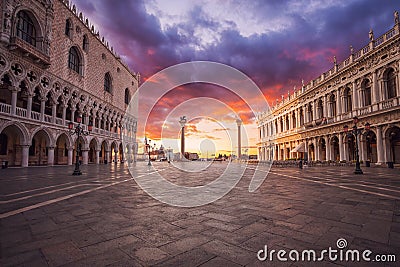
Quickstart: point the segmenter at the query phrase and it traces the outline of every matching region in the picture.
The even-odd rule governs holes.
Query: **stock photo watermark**
[[[259,261],[268,262],[276,261],[279,262],[295,261],[314,262],[328,261],[339,262],[397,262],[396,254],[376,254],[372,251],[367,249],[363,250],[351,249],[345,249],[348,245],[347,240],[343,238],[339,238],[336,243],[336,247],[329,247],[320,251],[312,250],[314,249],[302,250],[295,250],[297,249],[287,250],[281,249],[279,250],[269,249],[267,244],[262,249],[257,252],[257,257]]]

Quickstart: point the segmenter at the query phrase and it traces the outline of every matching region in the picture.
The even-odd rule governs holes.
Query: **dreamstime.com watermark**
[[[356,249],[345,249],[347,246],[347,240],[343,238],[339,238],[336,243],[336,248],[329,247],[320,251],[312,250],[313,249],[300,251],[296,250],[275,250],[273,249],[269,250],[267,245],[262,249],[257,252],[257,258],[261,261],[278,261],[282,262],[291,261],[301,261],[312,262],[329,261],[352,262],[396,262],[396,254],[375,254],[370,250],[366,249],[361,251]]]

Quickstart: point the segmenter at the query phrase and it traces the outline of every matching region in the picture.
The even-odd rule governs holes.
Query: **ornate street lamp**
[[[76,152],[76,156],[75,169],[72,175],[81,175],[82,173],[80,169],[79,158],[80,149],[79,144],[79,140],[81,135],[85,135],[85,136],[89,135],[93,128],[91,121],[88,126],[88,131],[85,131],[81,125],[82,119],[82,115],[77,116],[77,121],[78,125],[73,130],[74,126],[74,124],[71,120],[68,124],[69,133],[71,136],[75,134],[77,135],[77,139],[76,143],[77,147]]]
[[[351,132],[349,132],[349,128],[346,124],[343,128],[345,133],[348,137],[354,136],[355,138],[355,146],[356,162],[354,174],[363,174],[363,171],[361,170],[359,158],[358,139],[358,134],[359,136],[362,132],[362,129],[358,129],[357,124],[359,120],[358,117],[353,117],[353,122],[354,124]],[[370,129],[370,124],[367,122],[365,125],[365,130],[367,133]]]

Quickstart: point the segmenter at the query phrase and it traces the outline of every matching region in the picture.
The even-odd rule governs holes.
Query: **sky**
[[[369,43],[368,31],[372,29],[376,39],[394,26],[394,11],[400,9],[400,2],[393,0],[255,0],[251,1],[231,0],[212,1],[208,0],[193,1],[155,0],[76,0],[72,2],[90,21],[133,71],[141,73],[141,82],[144,83],[157,73],[177,64],[193,61],[211,61],[228,65],[247,75],[260,89],[269,105],[273,106],[282,95],[292,94],[295,87],[300,89],[302,80],[306,83],[333,67],[333,56],[339,63],[348,58],[351,44],[356,52]],[[156,104],[146,122],[146,129],[137,133],[138,143],[142,143],[145,133],[151,140],[163,140],[163,146],[178,149],[180,130],[178,119],[185,114],[188,121],[186,129],[186,146],[188,151],[211,154],[209,151],[231,153],[237,150],[237,127],[235,122],[238,117],[243,121],[243,149],[254,155],[257,141],[257,135],[253,110],[247,105],[259,99],[257,93],[244,99],[226,88],[210,84],[197,83],[179,86],[163,95],[161,99],[143,99]],[[139,123],[144,123],[139,117]]]

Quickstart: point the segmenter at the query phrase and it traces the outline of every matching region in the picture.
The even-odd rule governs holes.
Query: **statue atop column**
[[[398,11],[395,11],[394,14],[394,20],[395,24],[398,24],[399,22],[399,15]]]

